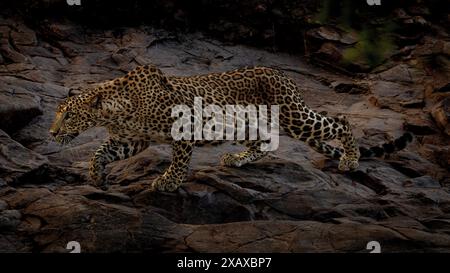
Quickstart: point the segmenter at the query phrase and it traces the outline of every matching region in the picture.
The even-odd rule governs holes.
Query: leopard
[[[187,180],[190,161],[194,147],[210,143],[214,144],[226,142],[212,140],[208,141],[189,138],[174,140],[171,133],[175,118],[172,114],[172,109],[177,105],[193,105],[195,98],[200,97],[207,103],[221,106],[230,105],[279,105],[279,126],[289,137],[305,142],[314,150],[332,159],[339,159],[338,170],[344,172],[357,170],[361,157],[381,156],[404,148],[412,139],[412,135],[408,133],[393,141],[366,149],[359,146],[352,132],[351,126],[345,114],[331,117],[325,112],[318,112],[307,106],[304,100],[304,92],[295,82],[280,69],[263,66],[246,67],[228,71],[190,76],[179,76],[167,75],[153,64],[139,66],[122,76],[90,86],[82,91],[71,89],[67,98],[58,105],[49,131],[57,143],[67,144],[83,132],[92,127],[105,127],[109,136],[95,152],[90,160],[89,169],[90,184],[104,188],[107,184],[105,166],[115,161],[127,159],[143,151],[153,143],[163,143],[172,145],[172,160],[167,169],[151,183],[150,190],[174,192]],[[270,152],[261,150],[263,139],[234,141],[246,147],[244,151],[234,154],[225,152],[220,161],[224,167],[240,167],[265,157]],[[341,143],[341,147],[328,144],[333,139]]]

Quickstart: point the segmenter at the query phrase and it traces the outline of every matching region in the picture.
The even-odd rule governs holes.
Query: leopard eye
[[[68,119],[72,117],[74,115],[70,112],[66,112],[66,116],[65,114],[66,118],[67,119]]]

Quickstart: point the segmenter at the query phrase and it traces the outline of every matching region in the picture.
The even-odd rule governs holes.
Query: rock
[[[405,130],[409,131],[416,135],[430,135],[435,134],[439,131],[437,129],[430,118],[425,117],[421,116],[409,116],[404,124]]]
[[[373,95],[376,99],[377,106],[384,108],[389,108],[394,110],[401,111],[403,107],[410,108],[416,108],[424,104],[424,92],[419,87],[415,86],[407,85],[395,82],[383,81],[375,81],[371,86],[371,90]]]
[[[11,253],[19,251],[22,252],[31,252],[32,248],[28,246],[22,242],[20,237],[16,235],[12,234],[0,234],[0,253]]]
[[[336,92],[341,93],[358,94],[367,93],[369,92],[369,88],[367,84],[363,83],[351,82],[343,82],[336,81],[331,83],[331,86]]]
[[[27,60],[27,58],[22,54],[13,49],[10,44],[6,43],[2,43],[1,47],[0,48],[0,54],[4,60],[3,62],[8,63],[19,63],[26,62]]]
[[[34,118],[42,113],[40,102],[41,98],[28,92],[19,86],[13,87],[8,87],[7,83],[0,83],[0,115],[2,118],[0,121],[0,129],[10,133],[14,132],[30,122]]]
[[[10,231],[14,231],[17,226],[21,223],[21,213],[17,210],[0,210],[0,230],[5,231],[5,230]]]
[[[407,179],[404,183],[405,186],[410,187],[433,188],[440,188],[441,186],[438,181],[434,180],[432,177],[428,176],[421,176],[408,180]]]
[[[405,151],[396,154],[394,159],[386,161],[396,170],[402,173],[411,178],[415,178],[427,175],[433,177],[435,180],[440,181],[448,176],[448,170],[442,168],[437,165],[433,164],[433,162],[422,157],[416,153]],[[442,165],[445,165],[444,161]]]
[[[286,221],[270,222],[264,221],[262,222],[248,222],[234,223],[223,225],[202,226],[195,229],[193,233],[186,239],[186,244],[192,249],[197,252],[210,252],[213,248],[215,252],[253,252],[262,253],[272,251],[285,253],[290,252],[366,252],[367,237],[377,241],[383,242],[383,249],[388,252],[399,250],[398,246],[409,247],[411,251],[418,250],[412,244],[408,243],[407,238],[392,230],[382,227],[368,224],[363,225],[355,223],[343,223],[339,225],[325,224],[319,224],[315,222],[305,221],[300,222]],[[448,240],[439,243],[444,246],[449,244]],[[324,240],[320,238],[333,238],[333,240]],[[237,242],[231,238],[238,238]],[[351,232],[352,238],[348,237]]]
[[[435,218],[433,219],[426,219],[422,221],[422,224],[426,226],[427,228],[431,228],[437,230],[439,230],[443,232],[447,232],[450,231],[450,221],[449,219]]]
[[[353,32],[346,32],[342,34],[341,33],[342,37],[339,41],[343,44],[348,45],[353,45],[357,43],[358,41],[357,33]]]
[[[108,179],[111,183],[117,183],[123,185],[127,185],[135,181],[162,174],[164,172],[165,168],[169,166],[170,162],[169,158],[169,154],[160,151],[152,148],[151,148],[134,157],[124,161],[111,164],[111,171],[109,172]]]
[[[431,112],[432,115],[438,127],[448,136],[450,136],[450,98],[446,98],[434,106]]]
[[[334,41],[338,41],[342,38],[340,34],[337,30],[330,27],[321,26],[321,27],[314,29],[308,30],[307,35],[313,38],[323,40]]]
[[[437,88],[436,89],[434,92],[444,93],[446,92],[450,92],[450,83],[448,83],[444,85]]]
[[[324,43],[320,48],[315,54],[318,58],[326,60],[328,62],[336,64],[341,62],[343,57],[342,52],[342,50],[332,43]]]
[[[37,44],[37,40],[35,32],[28,28],[20,24],[20,28],[14,31],[12,31],[10,35],[13,42],[15,46],[21,46],[25,45],[30,46],[34,46]]]
[[[0,201],[0,211],[4,210],[8,208],[8,205],[5,201],[1,200]]]
[[[329,41],[336,42],[340,42],[341,44],[350,45],[357,43],[358,40],[355,33],[353,32],[349,32],[329,26],[320,26],[322,27],[315,28],[307,31],[306,35],[311,38],[323,41],[324,42]]]
[[[8,183],[13,181],[18,178],[32,171],[40,168],[49,162],[47,158],[28,149],[24,147],[20,144],[11,139],[6,133],[0,130],[0,177]]]
[[[431,144],[424,144],[421,148],[421,154],[428,158],[445,169],[449,169],[450,167],[450,146],[442,146]]]
[[[381,80],[399,83],[407,83],[420,82],[423,77],[424,77],[423,72],[421,72],[417,69],[409,66],[405,64],[399,64],[385,71],[378,74],[378,75]]]
[[[414,99],[407,101],[401,102],[400,105],[405,108],[423,108],[425,105],[425,101],[423,99],[419,98],[414,100]]]
[[[254,220],[253,212],[246,206],[227,194],[209,186],[192,183],[188,183],[184,185],[179,195],[167,194],[156,194],[147,191],[143,191],[134,198],[134,203],[141,206],[150,206],[158,208],[160,214],[177,223],[193,224],[197,225],[206,224],[222,223]]]

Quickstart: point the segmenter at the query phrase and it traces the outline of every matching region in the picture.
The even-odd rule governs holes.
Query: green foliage
[[[359,60],[365,63],[370,67],[374,67],[382,63],[388,54],[394,50],[394,43],[391,35],[393,27],[394,26],[388,25],[383,26],[383,27],[376,29],[368,27],[363,27],[363,29],[358,32],[358,43],[354,47],[346,49],[343,56],[344,62],[347,63],[355,62]]]
[[[331,4],[332,0],[322,0],[322,4],[321,7],[315,17],[314,20],[316,23],[323,24],[327,22],[330,16],[332,3]]]
[[[342,1],[322,0],[321,5],[315,17],[315,21],[320,24],[334,24],[344,31],[356,33],[358,38],[357,44],[352,47],[345,50],[343,58],[344,63],[348,63],[355,62],[366,65],[372,68],[380,64],[395,47],[392,35],[395,30],[395,25],[391,22],[385,22],[388,20],[373,20],[379,17],[370,12],[374,9],[368,6],[364,1],[340,0]]]

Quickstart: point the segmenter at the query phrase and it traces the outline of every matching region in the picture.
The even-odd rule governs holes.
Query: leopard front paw
[[[98,187],[102,187],[102,188],[107,186],[107,182],[106,175],[104,172],[100,172],[92,170],[91,170],[89,174],[90,177],[89,182],[92,186]]]
[[[178,189],[182,182],[181,180],[173,176],[167,174],[163,174],[162,176],[156,178],[151,185],[151,190],[154,191],[168,192],[172,192]]]
[[[358,160],[358,158],[354,158],[344,155],[340,158],[339,166],[338,164],[338,169],[341,171],[351,171],[357,169],[359,165]]]

